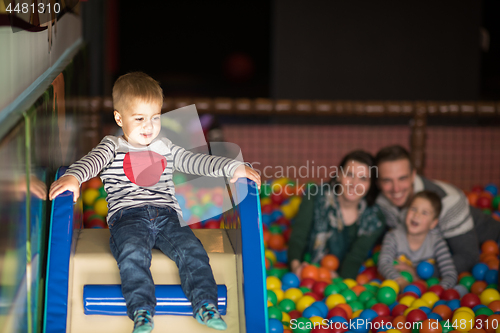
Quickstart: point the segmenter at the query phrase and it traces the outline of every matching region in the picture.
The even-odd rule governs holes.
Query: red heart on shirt
[[[128,179],[133,183],[139,186],[143,186],[147,187],[155,185],[159,181],[161,176],[167,165],[167,161],[165,157],[157,153],[150,151],[142,151],[138,152],[130,152],[125,155],[123,162],[123,170]]]

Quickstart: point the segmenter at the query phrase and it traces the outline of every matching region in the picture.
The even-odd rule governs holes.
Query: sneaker
[[[151,315],[149,311],[145,310],[138,310],[134,312],[134,328],[133,333],[149,333],[153,330],[154,326],[153,316]]]
[[[208,303],[204,303],[198,311],[196,315],[196,318],[198,322],[212,328],[219,330],[227,330],[227,325],[222,318],[218,310],[214,304]]]

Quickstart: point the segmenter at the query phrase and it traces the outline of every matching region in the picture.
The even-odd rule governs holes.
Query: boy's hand
[[[396,282],[399,286],[401,291],[402,290],[408,285],[409,285],[409,282],[403,277],[399,277],[395,279]]]
[[[63,176],[53,183],[50,188],[49,195],[49,199],[52,200],[60,194],[67,190],[73,192],[74,196],[74,202],[76,202],[80,194],[80,188],[78,180],[74,176],[68,175],[67,176]]]
[[[261,179],[259,174],[253,169],[245,165],[240,165],[235,171],[233,176],[231,180],[230,179],[231,184],[236,182],[238,178],[247,178],[254,181],[257,185],[260,190],[261,184]]]

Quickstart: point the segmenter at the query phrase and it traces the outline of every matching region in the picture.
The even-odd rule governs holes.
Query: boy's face
[[[419,235],[426,234],[437,226],[438,222],[438,217],[434,215],[436,214],[429,200],[423,198],[417,197],[411,204],[408,210],[406,217],[406,224],[409,235]]]
[[[141,102],[143,101],[137,101],[135,106],[129,110],[119,111],[115,110],[114,113],[115,120],[119,126],[123,128],[124,137],[130,144],[136,147],[142,147],[147,146],[159,135],[161,128],[161,106],[156,104]]]

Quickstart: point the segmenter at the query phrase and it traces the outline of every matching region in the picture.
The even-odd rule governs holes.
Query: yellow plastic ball
[[[475,322],[475,316],[467,311],[458,311],[460,312],[455,312],[452,318],[452,324],[453,322],[454,324],[456,320],[456,325],[455,329],[459,331],[466,332],[470,331],[474,326]]]
[[[404,316],[407,316],[409,312],[410,312],[415,309],[417,309],[413,307],[409,307],[404,311],[403,315],[404,313]]]
[[[299,208],[300,204],[301,204],[302,198],[298,196],[295,196],[290,199],[290,205],[296,208]]]
[[[495,289],[489,288],[487,289],[486,289],[481,293],[479,297],[482,304],[487,306],[492,302],[498,300],[500,300],[500,293]]]
[[[267,306],[270,307],[274,306],[273,305],[271,301],[269,299],[267,302]]]
[[[262,198],[261,201],[261,206],[268,205],[268,204],[272,204],[272,200],[268,197],[266,198]]]
[[[280,288],[274,288],[276,289],[272,289],[272,290],[275,294],[277,298],[278,303],[282,301],[284,297],[284,291]]]
[[[351,288],[357,285],[358,284],[354,279],[346,278],[348,279],[344,279],[343,282],[349,287],[347,288]]]
[[[430,306],[431,307],[433,307],[436,302],[439,301],[439,297],[433,292],[426,292],[421,296],[421,300],[422,299],[427,302]]]
[[[360,315],[363,310],[358,310],[354,312],[353,311],[352,318],[352,319],[356,318]]]
[[[303,296],[303,292],[300,289],[296,288],[288,288],[284,293],[284,297],[285,299],[289,299],[295,302],[295,303]]]
[[[281,287],[282,283],[281,283],[280,279],[274,276],[268,276],[266,280],[266,283],[267,289],[273,290],[271,289],[281,289]]]
[[[106,199],[102,198],[96,201],[94,205],[94,211],[99,215],[103,217],[106,217],[108,212],[108,208]]]
[[[368,269],[368,267],[372,267],[376,265],[375,264],[372,258],[370,258],[366,260],[364,264],[366,268],[367,267]]]
[[[391,288],[397,293],[395,294],[399,294],[399,290],[400,290],[399,286],[396,281],[387,279],[389,280],[387,280],[383,281],[380,286],[381,288],[386,286]]]
[[[93,205],[96,200],[99,196],[100,194],[98,190],[97,189],[89,188],[90,189],[86,189],[83,193],[82,198],[85,205],[89,206]]]
[[[304,295],[306,296],[302,296],[296,303],[296,309],[300,312],[302,312],[308,307],[316,301],[317,300],[313,297],[309,295]]]
[[[282,311],[282,322],[284,322],[289,323],[291,319],[291,318],[288,313]]]
[[[422,299],[417,299],[412,302],[411,307],[416,308],[425,307],[429,307],[429,303]]]
[[[273,266],[276,263],[277,259],[276,255],[273,251],[268,249],[269,250],[265,250],[265,257],[272,262]]]
[[[311,321],[313,325],[313,327],[319,327],[324,324],[328,325],[328,322],[323,318],[319,316],[314,316],[308,319],[312,320]]]
[[[458,307],[460,308],[456,309],[454,313],[462,312],[466,312],[473,316],[475,316],[475,314],[473,310],[471,308],[467,307]]]
[[[329,296],[328,296],[324,303],[327,305],[328,309],[331,309],[339,304],[343,304],[346,303],[345,297],[339,294],[333,294]]]
[[[408,296],[403,296],[399,301],[400,304],[403,304],[409,307],[411,306],[411,305],[416,299],[415,297],[407,295]]]
[[[373,286],[380,287],[380,283],[379,283],[375,281],[372,281],[368,283]]]

